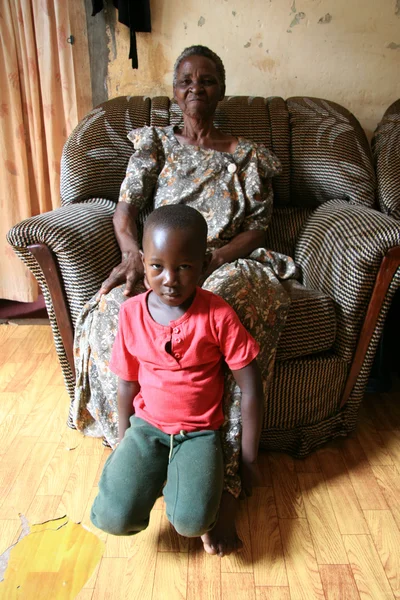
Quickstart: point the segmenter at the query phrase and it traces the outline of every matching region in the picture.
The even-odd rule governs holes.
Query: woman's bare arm
[[[139,252],[139,247],[137,237],[136,219],[138,214],[138,210],[135,206],[131,205],[126,202],[121,201],[117,204],[113,219],[114,230],[122,255],[121,263],[114,268],[109,276],[103,283],[98,295],[106,294],[114,288],[122,283],[126,282],[126,287],[124,294],[128,296],[132,294],[135,286],[138,281],[143,278],[143,267],[141,258]]]
[[[265,231],[261,230],[250,230],[238,234],[227,244],[223,247],[214,251],[212,257],[209,267],[206,274],[206,277],[222,265],[233,261],[239,258],[244,258],[257,248],[265,246]]]

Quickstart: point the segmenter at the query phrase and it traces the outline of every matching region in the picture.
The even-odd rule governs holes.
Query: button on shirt
[[[221,297],[197,287],[195,298],[187,311],[179,320],[173,321],[167,326],[156,323],[148,312],[147,297],[152,290],[129,299],[121,306],[118,329],[109,368],[121,378],[128,381],[140,381],[140,391],[134,400],[135,414],[168,434],[177,434],[180,430],[193,431],[204,429],[218,429],[223,423],[222,399],[223,387],[222,360],[234,371],[247,366],[257,355],[260,347],[243,326],[233,310]]]

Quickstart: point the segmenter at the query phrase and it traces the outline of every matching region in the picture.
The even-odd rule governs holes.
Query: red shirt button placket
[[[180,344],[182,340],[178,337],[177,336],[174,340],[175,344]],[[174,354],[175,357],[178,361],[182,356],[179,352]],[[180,329],[179,328],[175,328],[174,331],[175,333],[179,333],[180,331]]]

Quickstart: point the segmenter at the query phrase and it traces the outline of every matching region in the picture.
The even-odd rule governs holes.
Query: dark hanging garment
[[[138,68],[138,61],[136,39],[135,32],[151,32],[150,0],[113,0],[113,4],[118,10],[118,21],[130,28],[130,48],[129,57],[132,62],[132,68]],[[92,7],[93,9],[92,16],[94,16],[103,9],[103,0],[92,0]]]

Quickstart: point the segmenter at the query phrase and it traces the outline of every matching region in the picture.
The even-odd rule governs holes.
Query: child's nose
[[[169,286],[176,284],[177,280],[177,272],[174,270],[166,270],[165,273],[164,281],[164,285]]]

